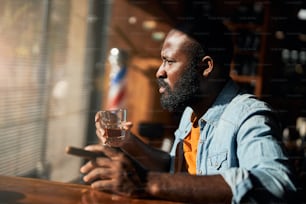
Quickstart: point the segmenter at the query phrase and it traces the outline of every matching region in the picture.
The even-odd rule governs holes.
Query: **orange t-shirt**
[[[184,140],[183,147],[184,155],[186,163],[186,167],[187,171],[191,174],[196,174],[196,158],[198,142],[200,134],[200,128],[198,125],[197,120],[198,119],[194,118],[192,128],[190,133]]]

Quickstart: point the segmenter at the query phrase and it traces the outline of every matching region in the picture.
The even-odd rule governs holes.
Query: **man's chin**
[[[168,103],[161,101],[160,104],[161,102],[161,107],[165,110],[169,111],[170,112],[174,111],[174,107]]]
[[[184,110],[185,106],[186,105],[180,104],[176,104],[178,103],[174,104],[170,102],[172,101],[168,102],[164,101],[161,101],[161,107],[166,110],[170,112],[176,112]]]

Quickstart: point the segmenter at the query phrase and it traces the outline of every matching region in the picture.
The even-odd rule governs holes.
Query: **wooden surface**
[[[138,199],[133,199],[126,197],[96,191],[90,188],[90,186],[78,184],[73,184],[50,181],[46,180],[17,177],[0,176],[0,203],[10,204],[14,203],[15,204],[95,204],[126,204],[124,203],[133,204],[175,204],[175,202],[171,202],[158,200]]]

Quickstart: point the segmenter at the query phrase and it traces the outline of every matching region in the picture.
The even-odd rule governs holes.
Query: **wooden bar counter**
[[[94,190],[89,186],[80,184],[74,184],[57,182],[45,180],[28,178],[20,177],[0,176],[0,204],[120,204],[178,204],[180,203],[166,201],[146,199],[134,199],[130,198],[107,193],[101,192]]]

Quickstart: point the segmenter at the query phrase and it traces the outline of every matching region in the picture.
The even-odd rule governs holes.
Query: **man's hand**
[[[80,168],[81,173],[86,174],[82,179],[87,183],[91,183],[92,188],[97,189],[103,191],[111,192],[122,195],[129,196],[142,196],[145,184],[145,180],[143,177],[145,170],[139,166],[121,151],[120,150],[98,144],[99,145],[91,145],[84,148],[89,151],[99,152],[103,152],[109,158],[103,157],[97,157],[96,159],[88,161],[84,166]]]

